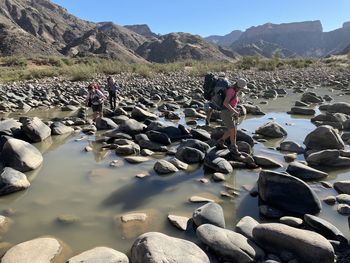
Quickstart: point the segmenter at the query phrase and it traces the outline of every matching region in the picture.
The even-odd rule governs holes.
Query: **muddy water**
[[[219,195],[225,188],[223,184],[212,182],[210,174],[201,167],[191,167],[190,172],[179,172],[173,175],[161,177],[153,173],[153,165],[156,160],[137,165],[128,165],[111,151],[101,150],[101,145],[95,143],[95,136],[90,136],[83,140],[75,141],[83,135],[81,133],[68,136],[59,136],[35,146],[44,153],[44,162],[42,167],[36,171],[28,174],[31,184],[29,190],[0,198],[0,211],[10,213],[14,223],[8,232],[2,236],[2,241],[17,243],[44,235],[52,235],[63,240],[77,253],[98,246],[108,246],[127,253],[137,235],[149,231],[159,231],[174,236],[194,239],[193,231],[181,232],[171,226],[166,217],[169,213],[191,217],[193,210],[202,204],[190,204],[187,199],[194,194],[217,199],[224,208],[227,227],[231,229],[242,216],[250,215],[258,219],[257,198],[252,198],[242,186],[252,187],[258,178],[259,170],[237,170],[227,177],[226,183],[235,187],[240,194],[237,198],[224,198]],[[258,127],[273,118],[289,132],[286,139],[302,143],[306,135],[315,128],[308,118],[292,116],[285,113],[301,95],[293,95],[278,99],[261,106],[268,114],[262,117],[249,117],[240,124],[240,128],[247,130],[250,134]],[[347,218],[335,212],[336,207],[324,205],[320,216],[331,221],[350,239]],[[272,140],[266,143],[258,144],[254,147],[255,153],[268,156],[284,163],[282,170],[286,168],[281,152],[271,149],[278,146],[282,140]],[[121,224],[120,215],[135,211],[146,212],[150,218],[145,224],[135,225]],[[331,172],[327,180],[330,181],[350,179],[350,169]],[[335,194],[334,190],[326,190],[317,181],[310,184],[321,198],[331,194]],[[31,112],[27,114],[47,118],[62,116],[60,112],[51,111]],[[59,222],[57,218],[63,215],[74,216],[78,221],[70,225]],[[87,144],[93,146],[94,151],[89,153],[82,151]],[[135,175],[146,172],[151,175],[139,180]],[[108,164],[113,160],[119,160],[118,167],[112,167]],[[205,185],[197,180],[204,177],[210,180]],[[350,98],[340,97],[338,101],[349,101]]]

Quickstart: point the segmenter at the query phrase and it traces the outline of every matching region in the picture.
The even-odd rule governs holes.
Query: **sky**
[[[252,26],[260,25],[268,22],[275,23],[280,23],[297,22],[315,20],[321,20],[324,31],[330,31],[342,26],[343,22],[350,21],[350,0],[239,0],[127,0],[50,0],[66,8],[70,13],[88,21],[98,22],[111,21],[120,25],[147,24],[154,33],[164,34],[172,32],[186,32],[200,35],[204,37],[211,35],[224,35],[229,33],[234,30],[244,30]]]

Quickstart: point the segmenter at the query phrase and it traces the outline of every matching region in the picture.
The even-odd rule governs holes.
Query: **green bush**
[[[10,57],[5,57],[2,59],[3,65],[3,66],[10,67],[20,67],[24,68],[27,67],[28,62],[26,58],[17,56],[8,56]]]

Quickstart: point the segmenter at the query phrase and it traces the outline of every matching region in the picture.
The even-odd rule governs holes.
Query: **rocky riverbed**
[[[151,78],[144,78],[127,73],[114,77],[122,86],[119,96],[119,105],[114,112],[105,107],[104,117],[92,123],[89,111],[84,107],[87,83],[52,79],[2,85],[0,90],[2,118],[0,122],[1,179],[0,190],[0,225],[3,262],[112,262],[245,262],[347,262],[349,253],[350,171],[350,75],[348,70],[321,67],[277,72],[227,72],[231,80],[243,75],[249,82],[249,87],[240,106],[243,114],[238,135],[238,144],[242,155],[234,156],[226,149],[217,149],[214,144],[224,131],[218,113],[214,113],[211,126],[204,126],[204,102],[201,87],[203,79],[186,73],[160,74]],[[96,80],[103,84],[104,76]]]

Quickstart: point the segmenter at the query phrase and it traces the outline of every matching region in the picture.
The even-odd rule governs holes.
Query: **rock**
[[[2,259],[1,263],[15,263],[40,262],[44,263],[59,262],[65,262],[68,258],[70,252],[62,242],[54,238],[48,237],[43,237],[24,242],[16,245],[7,251]]]
[[[225,175],[225,174],[218,172],[217,172],[213,174],[213,180],[218,182],[220,181],[224,181],[226,180]]]
[[[289,163],[295,161],[297,158],[297,154],[295,153],[290,153],[292,154],[288,154],[284,155],[284,160]]]
[[[134,135],[141,133],[146,127],[146,125],[142,124],[137,121],[133,119],[128,119],[124,124],[120,125],[119,129],[120,131],[133,136]]]
[[[141,139],[143,140],[139,140],[138,143],[141,148],[150,150],[156,152],[167,152],[167,147],[158,143],[154,142],[151,141],[147,139],[148,140]]]
[[[116,146],[118,147],[115,150],[116,154],[119,155],[125,156],[126,155],[138,155],[140,152],[140,146],[134,143],[132,144]]]
[[[10,167],[21,172],[25,172],[37,169],[43,162],[43,158],[40,152],[35,147],[28,143],[21,140],[15,139],[9,139],[5,144],[3,148],[2,155],[3,162],[4,166]]]
[[[237,223],[235,228],[236,232],[237,232],[243,235],[249,239],[253,239],[253,232],[252,234],[254,227],[255,227],[260,223],[255,220],[255,219],[249,216],[245,216]]]
[[[189,147],[179,147],[175,155],[178,159],[184,162],[191,164],[195,163],[199,163],[203,161],[205,157],[205,154],[201,151],[195,148]]]
[[[154,114],[149,112],[138,107],[134,107],[134,108],[131,113],[132,118],[138,121],[145,121],[147,119],[153,120],[157,120],[159,118]]]
[[[91,249],[71,258],[66,262],[69,263],[129,263],[129,261],[128,257],[124,254],[120,252],[110,248],[106,247],[98,247]]]
[[[338,213],[342,214],[343,215],[350,215],[350,206],[346,204],[339,204],[337,208]]]
[[[181,161],[174,157],[175,158],[173,158],[168,161],[174,165],[174,166],[180,170],[187,170],[188,168],[188,164],[185,163]]]
[[[104,117],[100,118],[96,118],[96,126],[97,130],[104,130],[117,129],[119,126],[111,119]]]
[[[312,132],[307,135],[304,141],[304,143],[308,149],[316,150],[337,149],[344,149],[344,143],[340,136],[338,132],[330,126],[324,125],[326,126],[322,126],[318,127]]]
[[[1,172],[0,177],[0,196],[23,190],[29,188],[30,184],[28,180],[27,179],[26,175],[10,167],[5,167],[3,171]]]
[[[283,167],[283,165],[272,159],[264,156],[254,155],[253,157],[256,164],[262,167],[267,168],[278,168]]]
[[[157,131],[149,131],[146,133],[149,139],[154,142],[159,143],[163,145],[170,145],[171,143],[171,141],[169,137],[166,133],[162,133]]]
[[[168,215],[168,219],[171,223],[172,224],[176,227],[181,230],[186,231],[188,223],[189,220],[191,220],[187,217],[172,215]]]
[[[210,202],[198,208],[193,212],[193,216],[192,217],[194,223],[198,226],[205,224],[211,224],[216,226],[225,228],[225,222],[224,215],[222,207],[218,204],[211,202]]]
[[[191,196],[189,199],[190,202],[195,203],[211,202],[215,202],[215,200],[213,199],[208,198],[199,196]]]
[[[274,207],[267,205],[259,205],[259,213],[264,217],[274,219],[278,219],[286,215],[287,214],[283,211]]]
[[[209,263],[210,261],[207,255],[195,244],[189,241],[172,237],[156,232],[148,232],[138,237],[135,241],[131,249],[131,262],[136,263],[150,263],[161,262],[184,263],[182,262],[191,263]]]
[[[211,136],[210,133],[205,130],[201,129],[193,129],[192,128],[191,133],[194,139],[197,139],[201,141],[206,141],[210,140]]]
[[[337,150],[322,150],[324,151],[320,151],[312,153],[308,156],[307,156],[306,160],[310,165],[321,166],[342,167],[349,167],[350,165],[350,158],[341,156],[342,152]]]
[[[60,223],[67,225],[75,224],[76,223],[80,221],[80,218],[74,215],[68,214],[63,214],[65,215],[61,215],[57,217],[57,221]]]
[[[346,238],[342,232],[332,224],[329,222],[321,218],[312,215],[306,214],[304,217],[305,223],[310,227],[316,232],[322,235],[328,239],[335,240],[339,241],[344,244],[347,244],[348,242]]]
[[[326,204],[330,205],[334,205],[336,202],[336,197],[332,196],[328,196],[323,199],[323,200]]]
[[[51,129],[37,117],[32,118],[34,119],[26,119],[22,122],[22,126],[21,128],[26,135],[34,142],[39,142],[43,141],[49,137],[51,136]]]
[[[214,251],[216,255],[226,261],[233,262],[257,262],[264,259],[265,255],[264,251],[260,248],[253,242],[242,235],[233,231],[225,229],[209,224],[205,224],[198,227],[196,231],[197,236],[201,242],[202,242]]]
[[[10,218],[0,215],[0,234],[2,234],[6,233],[9,229],[13,222]],[[0,247],[0,253],[1,251],[1,245]],[[1,252],[0,255],[1,257]]]
[[[253,233],[254,241],[264,249],[278,254],[282,251],[287,251],[297,256],[300,261],[308,263],[318,262],[327,263],[333,263],[335,257],[333,248],[329,241],[322,236],[314,232],[295,228],[282,224],[273,223],[269,224],[260,224],[253,229]]]
[[[333,186],[335,190],[339,193],[346,194],[350,194],[350,180],[346,180],[348,181],[343,181],[335,182]]]
[[[339,194],[341,195],[337,195],[336,198],[337,202],[342,204],[346,204],[350,205],[350,195],[348,194]]]
[[[154,152],[148,149],[142,149],[140,153],[142,156],[150,156],[154,155]]]
[[[156,162],[154,166],[154,170],[159,174],[167,174],[177,172],[178,170],[175,165],[165,160],[160,160]]]
[[[212,156],[209,152],[209,154],[207,154],[204,160],[204,164],[205,166],[210,168],[217,172],[228,174],[232,172],[233,170],[233,169],[230,163],[225,159],[224,158]]]
[[[291,163],[290,163],[286,171],[290,174],[300,179],[305,180],[316,180],[327,177],[329,175],[326,173],[321,171],[310,167],[299,162],[293,162]]]
[[[284,151],[291,152],[299,154],[301,154],[305,152],[305,149],[303,147],[296,143],[292,141],[285,141],[281,143],[279,147],[279,150]]]
[[[123,158],[129,163],[134,164],[138,164],[143,163],[151,160],[150,159],[149,157],[139,156],[128,156]]]
[[[55,122],[50,126],[51,130],[51,134],[54,135],[61,135],[69,133],[73,133],[74,131],[74,129],[65,125],[61,122]]]
[[[20,129],[22,125],[21,123],[13,119],[7,119],[0,121],[0,135],[4,135],[13,136],[13,131]]]
[[[315,115],[316,111],[313,109],[306,108],[302,107],[292,107],[289,113],[291,114],[300,115]]]
[[[189,139],[184,141],[183,141],[178,148],[179,149],[186,147],[189,147],[197,149],[202,152],[205,153],[209,150],[210,146],[206,143],[196,139]]]
[[[329,105],[327,105],[327,109],[325,109],[329,112],[333,112],[342,113],[349,115],[350,115],[350,104],[345,102],[336,102],[336,103]]]
[[[195,117],[199,114],[198,113],[195,109],[191,108],[185,108],[184,111],[185,117]]]
[[[303,224],[303,220],[299,218],[295,217],[288,216],[284,216],[279,219],[280,223],[284,224],[289,226],[298,228],[299,227]]]
[[[147,214],[143,213],[128,213],[130,214],[126,214],[121,216],[121,220],[123,223],[127,223],[133,221],[139,221],[144,222],[148,218]]]
[[[264,136],[270,138],[280,138],[286,136],[287,136],[287,132],[278,124],[274,122],[269,122],[260,127],[255,131],[256,133]]]
[[[321,96],[317,96],[315,93],[311,92],[307,92],[302,95],[301,101],[305,103],[319,103],[323,102],[323,100]]]
[[[303,214],[308,213],[313,214],[318,213],[321,209],[321,203],[314,191],[305,183],[299,179],[295,177],[288,175],[271,171],[264,170],[260,172],[258,183],[258,189],[260,198],[268,204],[277,208],[280,209],[299,214]]]

